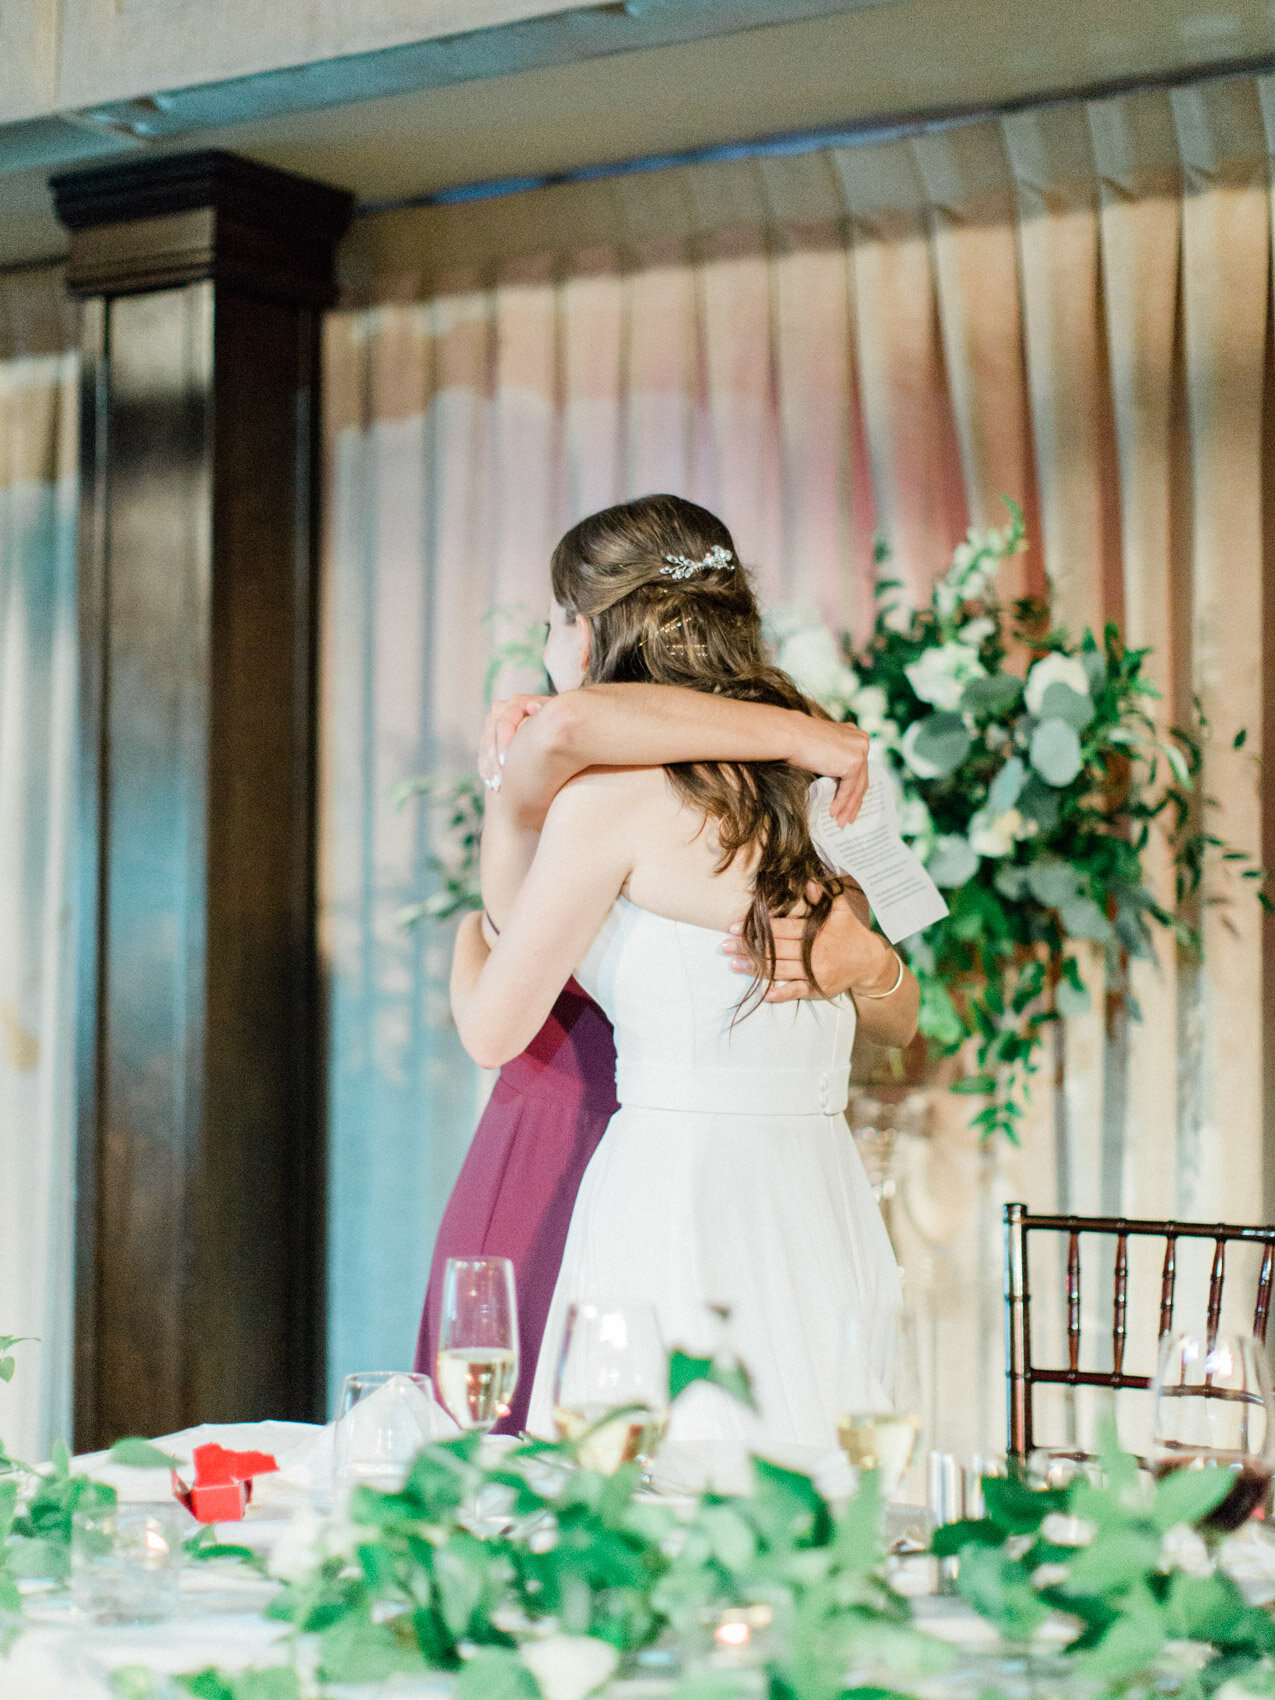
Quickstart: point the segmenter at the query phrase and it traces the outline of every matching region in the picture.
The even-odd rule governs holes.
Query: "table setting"
[[[642,1306],[599,1300],[573,1312],[555,1383],[556,1442],[493,1432],[519,1374],[512,1272],[492,1258],[449,1269],[437,1378],[388,1370],[347,1376],[328,1426],[273,1421],[208,1425],[0,1475],[0,1695],[6,1700],[306,1700],[316,1695],[478,1700],[845,1700],[1066,1696],[1266,1693],[1275,1682],[1275,1544],[1264,1528],[1275,1446],[1266,1355],[1249,1336],[1177,1334],[1164,1342],[1153,1392],[1153,1443],[1143,1459],[1122,1451],[1109,1430],[1094,1455],[1042,1450],[1025,1461],[918,1453],[915,1384],[901,1371],[892,1401],[845,1413],[828,1457],[718,1456],[676,1445],[680,1413],[691,1399],[750,1402],[747,1371],[724,1350],[708,1358],[665,1349]]]

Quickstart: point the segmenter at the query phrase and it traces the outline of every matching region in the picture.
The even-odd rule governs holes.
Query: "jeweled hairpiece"
[[[662,557],[664,563],[659,570],[661,575],[677,580],[685,580],[703,572],[717,569],[734,571],[736,563],[733,553],[721,545],[711,547],[701,559],[694,560],[682,555],[666,555]]]

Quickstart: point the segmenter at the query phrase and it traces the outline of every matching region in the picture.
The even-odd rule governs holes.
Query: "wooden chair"
[[[1005,1310],[1009,1457],[1024,1461],[1034,1448],[1033,1394],[1039,1384],[1116,1389],[1149,1389],[1152,1377],[1124,1371],[1128,1296],[1128,1241],[1135,1237],[1161,1238],[1166,1242],[1160,1281],[1159,1339],[1172,1331],[1179,1239],[1213,1240],[1206,1327],[1212,1337],[1220,1327],[1227,1244],[1235,1241],[1263,1245],[1252,1333],[1265,1343],[1275,1264],[1275,1226],[1246,1226],[1067,1215],[1032,1215],[1021,1202],[1004,1206],[1005,1260]],[[1043,1234],[1066,1234],[1067,1368],[1041,1367],[1033,1362],[1030,1314],[1029,1236]],[[1112,1235],[1116,1242],[1113,1271],[1112,1370],[1083,1370],[1079,1367],[1081,1338],[1081,1235]]]

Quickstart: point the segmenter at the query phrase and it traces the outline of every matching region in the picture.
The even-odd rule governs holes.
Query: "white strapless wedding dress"
[[[702,1352],[716,1344],[721,1328],[710,1306],[730,1307],[729,1344],[750,1370],[761,1411],[757,1420],[713,1389],[695,1390],[675,1410],[670,1440],[682,1445],[735,1441],[759,1450],[834,1447],[837,1416],[853,1406],[873,1408],[888,1388],[900,1282],[888,1236],[844,1117],[855,1016],[850,998],[761,1005],[736,1020],[745,979],[730,968],[717,931],[661,917],[620,897],[576,976],[609,1016],[616,1032],[618,1109],[587,1169],[577,1199],[536,1371],[527,1425],[534,1434],[553,1435],[553,1383],[569,1305],[591,1299],[643,1298],[654,1305],[665,1344]]]

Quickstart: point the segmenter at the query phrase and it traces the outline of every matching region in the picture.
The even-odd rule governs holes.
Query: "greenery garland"
[[[925,1693],[958,1661],[955,1649],[915,1627],[907,1601],[895,1591],[881,1543],[882,1506],[876,1474],[866,1473],[844,1505],[831,1506],[806,1475],[755,1459],[753,1492],[736,1496],[703,1493],[688,1511],[642,1496],[636,1465],[605,1475],[579,1467],[580,1443],[523,1443],[484,1468],[475,1434],[424,1448],[397,1494],[359,1488],[342,1523],[300,1517],[271,1560],[281,1588],[267,1615],[292,1626],[285,1662],[249,1671],[201,1670],[169,1679],[132,1665],[114,1673],[118,1700],[160,1700],[175,1690],[205,1700],[307,1700],[339,1685],[454,1671],[456,1700],[582,1700],[659,1646],[713,1648],[712,1626],[743,1612],[761,1628],[751,1669],[705,1658],[685,1660],[670,1700],[890,1700]],[[957,1590],[1010,1647],[1028,1648],[1051,1615],[1072,1629],[1054,1672],[1063,1692],[1098,1700],[1207,1699],[1228,1682],[1251,1694],[1275,1694],[1275,1620],[1246,1600],[1213,1551],[1193,1532],[1234,1485],[1229,1471],[1211,1466],[1151,1481],[1108,1435],[1098,1465],[1062,1488],[1038,1488],[1017,1477],[984,1479],[985,1518],[938,1529],[931,1549],[939,1560],[957,1559]],[[65,1576],[73,1510],[112,1502],[115,1490],[73,1473],[61,1447],[52,1468],[19,1489],[15,1464],[0,1481],[0,1622],[10,1643],[21,1627],[20,1575]],[[747,1396],[738,1367],[675,1353],[670,1366],[671,1395],[704,1377]],[[120,1442],[116,1460],[148,1467],[161,1455],[143,1442]],[[998,1693],[995,1660],[984,1660],[983,1695]]]

